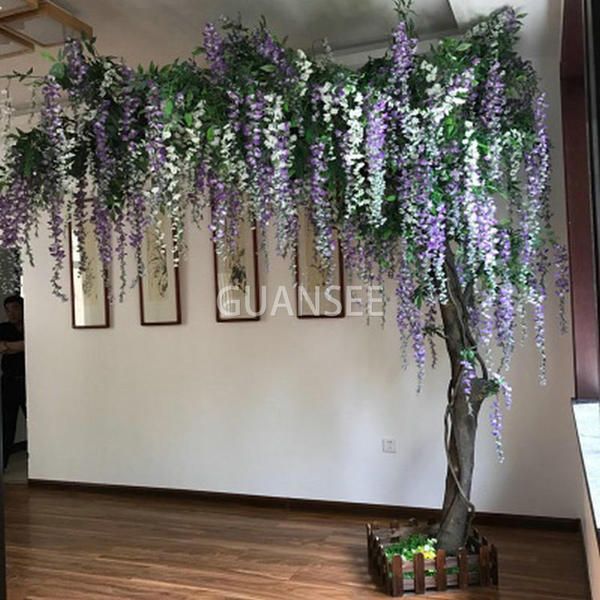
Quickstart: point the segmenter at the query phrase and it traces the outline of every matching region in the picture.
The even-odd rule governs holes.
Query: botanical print
[[[298,279],[299,287],[297,291],[298,305],[297,303],[298,316],[337,316],[342,312],[341,304],[336,306],[331,299],[333,298],[341,302],[343,294],[341,287],[341,267],[338,254],[328,265],[316,249],[314,226],[305,215],[301,215],[299,221],[298,268]]]
[[[248,223],[242,223],[238,232],[237,249],[234,255],[217,256],[217,277],[218,293],[217,298],[219,314],[221,319],[245,318],[252,317],[257,309],[255,305],[255,291],[254,236],[252,228]],[[235,306],[235,316],[231,311]]]
[[[155,229],[149,228],[146,238],[146,246],[148,286],[148,292],[149,298],[153,301],[159,301],[166,298],[169,286],[169,279],[167,255],[168,250],[162,247],[159,241],[160,236],[163,232],[158,233]]]
[[[106,324],[105,287],[100,256],[94,228],[91,223],[86,223],[77,234],[83,238],[79,239],[72,228],[71,233],[71,239],[72,257],[71,255],[73,288],[71,293],[74,312],[74,326],[79,327],[102,326]],[[86,265],[82,271],[82,264]]]
[[[140,293],[142,297],[142,323],[147,325],[167,323],[176,324],[180,323],[179,306],[179,291],[173,253],[173,239],[171,225],[171,219],[164,214],[155,226],[149,226],[145,233],[144,254],[145,271],[140,283]]]

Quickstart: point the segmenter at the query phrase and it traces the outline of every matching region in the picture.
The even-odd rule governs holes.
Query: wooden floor
[[[111,598],[130,599],[329,599],[384,599],[371,585],[366,569],[364,524],[366,517],[324,514],[213,503],[198,500],[59,490],[8,484],[6,492],[7,539],[9,600],[28,598],[67,600]],[[482,531],[499,546],[501,581],[499,590],[456,592],[430,595],[434,598],[540,600],[589,598],[580,537],[574,533],[482,527]]]

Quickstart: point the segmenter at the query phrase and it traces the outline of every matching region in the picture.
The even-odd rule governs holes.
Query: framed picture
[[[239,242],[238,246],[239,250],[237,257],[231,258],[218,255],[215,243],[213,246],[216,300],[216,322],[260,321],[259,306],[259,284],[257,239],[256,228],[246,222],[241,222],[240,227]]]
[[[301,319],[308,318],[344,318],[345,312],[344,276],[342,254],[339,246],[334,255],[334,264],[332,276],[330,283],[319,267],[318,260],[314,250],[314,228],[306,214],[300,213],[299,236],[296,263],[296,316]]]
[[[89,329],[106,328],[110,327],[109,308],[109,293],[103,277],[103,268],[93,224],[87,220],[83,229],[83,239],[79,241],[70,223],[68,229],[70,269],[72,327],[76,329]],[[83,260],[86,265],[85,273],[80,271]]]
[[[145,326],[162,325],[176,325],[181,324],[181,309],[179,275],[179,270],[175,265],[175,256],[173,252],[173,232],[169,218],[164,216],[157,224],[149,227],[145,234],[142,249],[143,261],[146,268],[144,276],[140,278],[139,287],[141,325]],[[160,245],[161,238],[164,244],[164,250]]]

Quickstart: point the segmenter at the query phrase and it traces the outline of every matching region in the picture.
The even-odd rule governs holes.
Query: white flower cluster
[[[271,157],[273,173],[272,180],[271,200],[276,204],[277,226],[277,242],[279,254],[283,256],[287,255],[288,250],[296,246],[296,231],[289,231],[289,224],[297,218],[297,207],[294,201],[290,181],[290,174],[293,166],[292,162],[296,141],[296,135],[289,132],[289,124],[285,121],[283,109],[283,99],[278,95],[268,93],[265,97],[265,118],[268,122],[265,132],[265,146]]]
[[[363,122],[364,106],[364,95],[353,86],[347,85],[345,89],[346,93],[340,100],[340,106],[347,128],[344,141],[343,159],[347,182],[345,193],[346,216],[352,215],[358,207],[364,206],[369,203],[369,198],[365,192],[367,188],[364,176],[365,158],[363,152],[365,133],[365,127]]]
[[[300,88],[299,93],[300,97],[304,97],[308,90],[307,84],[312,74],[314,69],[312,61],[310,61],[303,50],[299,49],[296,52],[296,58],[295,65],[298,71],[299,76]]]
[[[7,147],[7,135],[10,130],[13,111],[11,99],[7,89],[0,90],[0,164],[5,162],[5,159]]]

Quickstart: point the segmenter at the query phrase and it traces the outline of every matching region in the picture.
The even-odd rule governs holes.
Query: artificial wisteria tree
[[[509,7],[494,13],[459,38],[444,39],[425,53],[418,53],[414,29],[404,9],[386,55],[355,71],[336,64],[328,51],[313,59],[280,43],[263,23],[251,31],[234,22],[225,22],[222,30],[207,24],[201,49],[207,68],[194,59],[134,70],[114,58],[98,56],[91,42],[70,41],[37,87],[42,93],[39,125],[12,135],[1,171],[0,245],[29,251],[30,238],[42,216],[47,217],[55,266],[51,284],[60,296],[66,222],[71,222],[86,266],[83,238],[86,222],[92,222],[105,271],[115,259],[121,266],[121,292],[127,287],[126,255],[129,250],[137,257],[136,276],[144,272],[141,248],[145,231],[166,217],[172,223],[178,257],[183,250],[184,223],[189,212],[198,224],[205,210],[210,211],[210,228],[219,252],[236,260],[240,222],[252,222],[264,241],[267,227],[274,227],[278,254],[294,258],[301,212],[306,214],[315,231],[314,255],[327,276],[340,243],[346,267],[367,283],[396,280],[397,318],[404,353],[412,349],[420,385],[426,368],[426,342],[438,336],[445,341],[452,371],[446,398],[445,434],[448,466],[443,512],[437,536],[439,546],[452,552],[465,543],[474,509],[470,499],[478,416],[485,400],[490,397],[490,420],[501,459],[502,408],[511,404],[511,389],[506,379],[516,339],[531,320],[541,359],[541,380],[545,379],[544,318],[548,274],[554,271],[555,291],[563,307],[568,285],[566,250],[554,240],[550,226],[549,185],[550,168],[544,97],[531,64],[513,50],[521,21]]]

